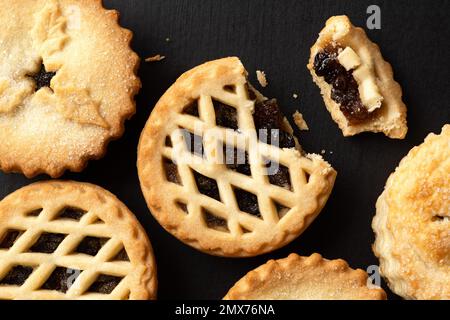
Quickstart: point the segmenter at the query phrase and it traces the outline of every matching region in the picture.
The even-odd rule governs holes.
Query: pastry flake
[[[383,58],[378,46],[369,40],[363,29],[353,26],[347,16],[334,16],[327,20],[325,28],[320,32],[318,39],[311,49],[311,54],[308,66],[314,81],[320,88],[325,104],[333,119],[339,126],[345,136],[351,136],[365,131],[382,132],[390,138],[403,139],[407,133],[406,114],[406,107],[402,100],[402,93],[400,85],[393,78],[393,72],[391,66]]]
[[[368,287],[368,276],[362,269],[355,270],[350,268],[344,260],[328,260],[316,253],[307,258],[292,253],[288,258],[277,260],[272,260],[250,272],[235,284],[225,296],[224,300],[386,300],[386,294],[381,288],[372,286]]]
[[[101,0],[83,1],[55,0],[0,0],[3,9],[0,14],[0,28],[5,31],[0,34],[2,46],[0,56],[0,139],[6,143],[0,144],[0,169],[6,172],[20,172],[29,177],[44,173],[56,178],[60,176],[67,170],[78,172],[83,170],[89,160],[103,157],[108,142],[120,137],[124,129],[123,122],[136,112],[134,97],[140,88],[140,82],[136,75],[139,58],[130,48],[131,32],[118,26],[118,12],[102,8]]]
[[[99,187],[90,184],[65,181],[51,181],[32,184],[9,195],[0,202],[0,299],[38,300],[57,299],[153,299],[156,295],[156,269],[151,245],[143,229],[133,214],[114,195]]]
[[[375,254],[380,258],[380,271],[387,280],[390,287],[396,294],[408,299],[450,299],[450,125],[446,124],[439,135],[430,134],[421,145],[412,149],[389,178],[384,191],[378,199],[376,206],[376,213],[372,225],[376,235],[376,240],[373,247]]]
[[[247,73],[238,58],[232,57],[208,62],[185,73],[169,88],[156,105],[141,136],[138,152],[138,170],[142,189],[148,205],[152,213],[163,227],[182,241],[197,249],[213,255],[242,257],[257,255],[274,250],[288,243],[300,235],[321,211],[333,187],[336,173],[320,156],[303,154],[288,122],[281,112],[275,100],[267,100],[247,83]]]

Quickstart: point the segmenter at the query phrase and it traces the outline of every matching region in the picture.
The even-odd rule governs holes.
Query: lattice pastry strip
[[[156,283],[156,274],[151,246],[142,228],[129,210],[111,194],[101,188],[87,184],[72,182],[43,182],[26,187],[9,196],[0,202],[0,299],[147,299],[155,297]]]
[[[141,137],[138,154],[138,167],[143,191],[151,211],[162,225],[181,240],[208,253],[227,256],[252,256],[273,250],[288,243],[301,233],[322,209],[331,191],[335,177],[335,171],[318,155],[303,155],[289,125],[274,102],[266,99],[248,85],[244,68],[237,58],[226,58],[204,64],[186,73],[168,90],[155,107]],[[268,140],[263,140],[264,134],[268,135]]]

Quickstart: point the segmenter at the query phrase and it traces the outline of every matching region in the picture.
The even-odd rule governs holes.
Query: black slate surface
[[[140,70],[143,88],[137,100],[138,113],[127,123],[124,137],[110,144],[106,157],[98,161],[92,161],[84,172],[79,174],[67,173],[63,178],[95,183],[115,193],[137,216],[146,229],[154,246],[158,266],[159,299],[220,299],[241,276],[271,258],[283,258],[293,251],[305,255],[318,252],[328,258],[344,258],[351,266],[365,269],[378,262],[370,249],[374,237],[370,226],[377,197],[382,191],[387,178],[410,148],[421,143],[429,132],[439,132],[444,123],[450,123],[448,55],[450,32],[448,21],[450,1],[316,1],[172,0],[110,0],[105,2],[105,7],[118,9],[121,13],[121,24],[135,32],[133,47],[142,58],[161,53],[167,57],[164,61],[153,63],[142,63]],[[214,257],[198,252],[183,244],[162,229],[150,214],[140,190],[135,164],[137,144],[141,131],[156,101],[181,73],[205,61],[235,54],[242,59],[255,85],[255,70],[260,69],[266,71],[270,85],[261,91],[267,96],[277,98],[286,115],[290,116],[297,109],[303,113],[310,127],[310,132],[297,132],[305,151],[318,153],[326,149],[325,157],[339,173],[334,190],[326,207],[307,231],[291,244],[280,250],[257,258],[231,259]],[[380,45],[384,57],[393,65],[396,79],[402,86],[408,110],[409,133],[404,141],[391,140],[380,134],[364,134],[351,138],[344,138],[326,110],[319,93],[306,68],[310,47],[329,16],[346,13],[355,25],[364,26],[367,18],[366,9],[371,3],[381,6],[382,30],[367,30],[369,37]],[[18,174],[0,174],[0,199],[31,181]],[[384,285],[391,298],[398,298]],[[300,96],[296,101],[292,96],[295,92]],[[47,179],[44,175],[32,181]]]

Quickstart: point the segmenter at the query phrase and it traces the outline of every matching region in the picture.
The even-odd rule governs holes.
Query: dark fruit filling
[[[33,268],[31,267],[19,266],[14,266],[8,273],[0,282],[0,285],[14,285],[19,286],[25,283],[25,282],[31,274],[33,272]]]
[[[66,293],[71,286],[79,275],[81,271],[73,269],[69,269],[62,267],[57,267],[50,276],[47,280],[42,286],[41,289],[46,290],[55,290],[61,292]]]
[[[211,228],[220,229],[224,230],[228,229],[226,220],[225,220],[214,215],[209,212],[204,210],[203,214],[204,214],[205,221],[208,227]]]
[[[164,168],[166,175],[166,179],[170,182],[178,184],[181,184],[181,179],[179,175],[178,169],[176,164],[172,161],[168,159],[164,159],[163,165],[164,163]]]
[[[214,179],[209,178],[199,173],[194,171],[194,176],[199,192],[218,201],[220,201],[220,197],[219,190],[217,183]]]
[[[234,190],[238,205],[240,210],[248,213],[258,217],[261,217],[261,212],[260,214],[257,196],[251,193],[241,189],[236,189]]]
[[[316,55],[314,61],[314,70],[318,77],[323,77],[326,82],[332,86],[331,97],[334,101],[340,105],[340,109],[351,124],[357,124],[365,121],[369,119],[371,115],[361,101],[357,83],[353,76],[353,70],[348,71],[339,63],[338,56],[339,47],[328,46]]]
[[[230,106],[224,104],[216,100],[213,100],[214,107],[216,116],[216,123],[217,125],[225,128],[229,128],[235,130],[239,129],[238,128],[237,113],[236,109]]]
[[[66,235],[62,234],[46,233],[42,233],[38,239],[35,243],[30,249],[29,251],[31,252],[44,253],[52,253],[57,249],[61,242],[65,239]]]
[[[280,148],[295,148],[295,141],[293,136],[282,129],[285,127],[284,122],[284,117],[277,103],[276,98],[255,103],[255,110],[253,116],[259,139],[260,140],[269,144],[275,144],[278,142]]]
[[[122,278],[114,276],[109,275],[105,275],[101,274],[97,279],[90,287],[88,290],[89,292],[93,292],[105,294],[110,294],[114,289],[119,284],[122,279]]]
[[[79,221],[86,212],[86,211],[83,210],[78,208],[69,207],[65,207],[59,214],[58,218],[65,219],[67,219]]]
[[[251,170],[249,162],[249,156],[247,152],[243,151],[227,145],[223,149],[224,156],[224,160],[226,165],[229,169],[240,173],[249,176],[251,175]]]
[[[56,72],[46,72],[45,67],[42,63],[40,69],[37,74],[32,75],[31,78],[35,81],[36,85],[36,91],[44,87],[50,87],[50,83],[52,79],[56,74]]]
[[[3,238],[4,239],[0,239],[0,249],[7,249],[11,248],[14,244],[15,242],[23,232],[22,231],[14,230],[8,230]]]
[[[268,172],[268,175],[270,183],[284,188],[290,190],[292,189],[289,170],[288,168],[280,164],[279,164],[269,161],[268,165],[267,165],[270,171],[275,171],[273,172]],[[274,170],[277,169],[276,171]]]
[[[101,238],[93,237],[88,236],[90,237],[86,237],[81,241],[76,250],[77,253],[81,253],[86,254],[91,256],[95,256],[103,246],[109,239],[105,238]]]

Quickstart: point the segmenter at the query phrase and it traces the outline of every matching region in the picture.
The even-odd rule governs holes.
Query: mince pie
[[[379,198],[376,205],[376,214],[372,225],[376,235],[376,240],[373,248],[375,253],[380,259],[381,274],[386,278],[391,289],[397,294],[408,299],[450,299],[450,124],[443,126],[441,135],[430,134],[421,145],[412,149],[388,180],[384,191]]]
[[[249,85],[246,77],[247,73],[238,58],[231,57],[205,63],[185,73],[165,93],[155,107],[141,136],[138,153],[138,169],[142,190],[152,213],[163,227],[185,243],[210,254],[224,256],[253,256],[268,252],[287,244],[301,234],[320,212],[332,190],[336,173],[320,156],[302,152],[289,124],[274,99],[266,99]]]
[[[235,284],[226,295],[225,300],[386,300],[386,294],[382,289],[369,283],[367,273],[360,269],[356,270],[350,268],[346,262],[340,259],[331,261],[323,258],[316,253],[308,257],[303,257],[293,254],[284,259],[272,260],[250,272]]]
[[[56,178],[66,170],[81,171],[89,159],[101,158],[109,141],[122,135],[124,123],[135,111],[134,97],[141,85],[136,73],[139,58],[128,46],[133,33],[118,26],[118,13],[113,10],[105,10],[100,0],[87,1],[53,0],[0,0],[0,44],[0,141],[0,170],[21,172],[30,177],[44,173]]]
[[[143,229],[133,214],[114,195],[99,187],[84,183],[55,181],[32,184],[17,191],[0,201],[0,299],[39,299],[153,299],[156,295],[156,268],[151,245]]]
[[[311,54],[308,66],[314,81],[320,88],[325,104],[333,119],[339,126],[345,136],[351,136],[365,131],[382,132],[390,138],[403,139],[407,133],[406,114],[406,107],[402,100],[402,91],[400,86],[393,78],[393,72],[391,66],[383,58],[377,45],[370,41],[363,29],[354,27],[346,16],[335,16],[328,20],[325,27],[320,33],[317,41],[311,49]]]

